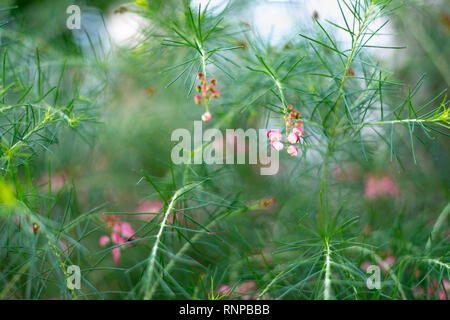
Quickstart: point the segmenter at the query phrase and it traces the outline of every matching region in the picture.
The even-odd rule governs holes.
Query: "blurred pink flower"
[[[267,137],[268,137],[270,141],[274,142],[275,141],[279,141],[283,139],[282,133],[276,130],[269,130],[267,133]]]
[[[361,269],[365,271],[369,268],[370,265],[371,267],[372,263],[369,261],[363,261],[360,266]]]
[[[100,246],[103,247],[110,242],[110,238],[106,235],[104,235],[100,237],[99,242]]]
[[[228,294],[230,294],[232,290],[232,286],[230,285],[220,285],[217,290],[218,294],[222,296]]]
[[[364,194],[364,198],[371,200],[378,197],[387,196],[394,197],[398,196],[399,192],[398,188],[395,182],[392,177],[388,175],[376,176],[372,174],[368,174],[366,178]]]
[[[50,182],[51,182],[51,191],[56,192],[60,191],[64,186],[66,182],[67,178],[67,174],[63,172],[62,173],[52,174]],[[48,175],[43,175],[38,179],[36,183],[41,186],[42,191],[43,190],[48,190],[49,186],[49,184]]]
[[[133,236],[135,232],[130,223],[126,222],[122,222],[119,217],[115,216],[107,216],[106,221],[106,225],[111,231],[111,236],[103,235],[99,238],[99,245],[103,247],[107,245],[111,240],[114,244],[119,245],[126,243],[130,241],[138,239]],[[126,248],[125,246],[120,246],[112,249],[112,254],[115,264],[119,265],[120,250]],[[129,243],[128,246],[132,248],[132,244]]]
[[[118,267],[120,265],[119,262],[120,253],[120,249],[121,248],[117,247],[113,249],[112,250],[112,255],[115,263]]]
[[[160,200],[146,200],[144,201],[139,203],[138,206],[135,211],[137,213],[142,213],[144,214],[134,216],[135,218],[143,220],[150,220],[155,217],[155,213],[159,213],[163,207],[164,203]]]
[[[241,294],[243,294],[241,297],[242,300],[247,300],[256,299],[256,297],[254,295],[256,291],[257,287],[257,285],[255,281],[245,281],[247,282],[243,282],[238,288],[238,292]]]
[[[272,141],[270,144],[273,149],[277,151],[279,151],[283,149],[284,147],[283,143],[279,141]]]
[[[287,149],[288,154],[290,154],[292,156],[297,156],[299,151],[298,148],[292,145],[290,145]]]

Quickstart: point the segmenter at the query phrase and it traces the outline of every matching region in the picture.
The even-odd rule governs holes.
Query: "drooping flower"
[[[194,98],[195,103],[197,104],[201,104],[202,102],[202,97],[198,95],[197,94]]]
[[[122,235],[126,238],[131,238],[133,236],[135,232],[131,226],[131,224],[127,222],[123,222],[121,226],[121,231]]]
[[[304,124],[303,121],[299,120],[297,121],[296,121],[294,125],[298,127],[303,128]]]
[[[281,141],[283,137],[281,133],[282,132],[280,132],[276,130],[269,130],[267,134],[267,137],[272,141]]]
[[[299,135],[293,132],[289,133],[288,137],[288,141],[292,144],[294,144],[298,142],[299,140]]]
[[[271,144],[271,146],[274,150],[279,151],[283,149],[284,147],[283,143],[279,141],[271,141],[270,146]]]
[[[225,295],[226,295],[232,292],[232,286],[230,285],[220,285],[217,290],[218,294],[222,296]]]
[[[364,196],[367,199],[371,200],[375,198],[385,196],[394,197],[398,196],[399,192],[398,188],[395,182],[392,177],[388,175],[376,176],[372,174],[369,174],[366,179],[365,185]]]
[[[207,111],[204,113],[203,114],[201,118],[203,122],[210,122],[212,117],[210,112],[208,111]]]
[[[115,247],[117,248],[112,249],[112,255],[115,263],[118,267],[120,265],[119,263],[120,251],[120,247]]]
[[[293,127],[292,132],[296,134],[300,137],[302,136],[304,132],[303,128],[298,126],[294,126],[294,129]]]
[[[102,235],[99,240],[99,245],[103,247],[107,245],[111,240],[115,245],[120,245],[128,243],[129,248],[133,246],[128,242],[138,238],[134,237],[135,232],[132,227],[130,223],[120,221],[120,217],[114,216],[112,217],[107,217],[106,222],[107,226],[111,231],[111,236]],[[126,246],[119,246],[112,249],[112,255],[116,265],[119,265],[120,250],[124,249]]]
[[[298,148],[292,145],[291,145],[287,148],[287,152],[292,156],[297,156],[299,151],[298,152]]]
[[[100,237],[99,242],[100,246],[103,247],[110,242],[110,238],[106,235],[104,235]]]
[[[220,96],[220,91],[218,90],[213,90],[212,94],[211,95],[212,98],[219,98]]]

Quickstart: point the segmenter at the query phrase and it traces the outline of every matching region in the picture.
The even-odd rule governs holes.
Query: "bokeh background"
[[[183,77],[171,84],[177,73],[167,69],[180,62],[185,53],[162,46],[158,27],[161,21],[180,14],[176,9],[181,1],[151,2],[159,16],[143,17],[133,12],[126,1],[23,0],[3,1],[1,7],[19,7],[2,13],[7,30],[21,34],[16,40],[24,45],[17,55],[16,64],[27,55],[31,62],[36,46],[45,64],[49,86],[57,75],[62,62],[67,64],[63,85],[90,99],[85,108],[90,120],[77,130],[60,128],[55,143],[36,153],[29,168],[37,192],[48,193],[48,168],[51,172],[52,215],[59,217],[69,210],[69,220],[95,209],[99,220],[77,231],[85,236],[71,254],[71,260],[83,266],[89,286],[82,295],[88,298],[139,298],[133,290],[142,275],[138,265],[149,253],[150,243],[123,250],[118,267],[110,253],[99,245],[98,239],[109,231],[101,222],[103,212],[159,212],[163,204],[158,194],[149,182],[142,178],[144,172],[164,187],[171,176],[170,154],[172,146],[169,135],[177,128],[192,128],[192,122],[200,118],[201,112],[193,103],[188,81]],[[261,286],[259,279],[298,258],[296,251],[286,244],[308,238],[299,226],[305,217],[314,218],[317,201],[317,179],[315,162],[293,162],[286,154],[280,156],[280,173],[274,176],[261,176],[257,167],[246,165],[197,170],[199,177],[215,174],[205,201],[231,205],[225,199],[238,192],[238,203],[249,203],[263,199],[275,199],[274,204],[251,212],[217,229],[218,237],[206,237],[174,271],[173,276],[191,297],[206,298],[212,285]],[[449,142],[447,135],[433,134],[432,140],[420,130],[414,148],[416,164],[413,159],[408,131],[401,128],[395,131],[396,160],[391,157],[389,145],[374,137],[365,160],[358,145],[332,166],[330,186],[337,189],[332,199],[345,200],[346,215],[361,217],[350,233],[361,241],[374,246],[382,258],[394,258],[425,245],[428,232],[450,199]],[[400,2],[388,25],[372,44],[405,48],[397,50],[369,48],[375,62],[392,72],[392,78],[406,86],[385,100],[396,101],[396,94],[408,95],[407,87],[419,86],[413,101],[420,107],[436,97],[434,104],[438,106],[450,85],[450,13],[447,1],[426,1],[413,0]],[[316,14],[320,21],[342,22],[335,0],[299,1],[252,1],[237,3],[231,14],[233,21],[273,50],[279,58],[288,50],[302,52],[297,33],[307,34],[316,27],[313,18]],[[258,84],[245,68],[245,61],[240,60],[239,65],[227,64],[227,70],[236,80],[230,81],[222,70],[211,68],[221,87],[221,105],[213,117],[225,119],[225,127],[264,127],[265,109],[252,107],[238,117],[230,116],[248,100],[244,98],[259,90]],[[67,298],[56,281],[48,283],[39,295],[32,289],[11,291],[7,298]],[[312,298],[313,285],[303,283],[300,289],[287,281],[271,296],[295,299]],[[403,273],[408,298],[423,298],[426,287],[414,273],[418,265]],[[68,30],[65,26],[67,17],[66,8],[72,4],[80,5],[82,12],[82,30]],[[187,297],[177,285],[168,290],[158,289],[155,297]],[[252,50],[244,32],[229,39],[244,50]],[[444,247],[448,244],[449,225],[446,221],[439,239]],[[309,100],[298,91],[291,100],[300,107]],[[212,10],[220,11],[227,1],[211,1]],[[337,30],[333,36],[344,44],[349,39]],[[4,287],[12,276],[4,271],[0,284]],[[133,218],[131,222],[136,230],[146,221]],[[193,210],[192,215],[205,223],[204,213]],[[447,248],[439,254],[448,262]],[[358,266],[368,258],[355,257]],[[295,275],[308,279],[307,271]],[[174,246],[183,241],[174,235]],[[436,269],[437,278],[447,275]],[[12,60],[17,49],[10,48]]]

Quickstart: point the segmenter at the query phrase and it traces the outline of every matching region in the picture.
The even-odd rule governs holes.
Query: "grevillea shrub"
[[[333,0],[338,17],[329,20],[315,1],[276,4],[284,8],[307,11],[307,18],[288,25],[288,13],[273,26],[291,26],[278,38],[261,34],[257,17],[265,10],[276,10],[273,4],[249,1],[204,2],[139,0],[119,7],[99,0],[96,8],[81,5],[81,30],[68,30],[65,25],[67,4],[41,1],[38,9],[32,3],[15,7],[15,0],[0,8],[1,57],[0,117],[1,149],[0,204],[0,299],[449,299],[449,204],[448,137],[450,121],[446,90],[448,86],[448,17],[441,7],[390,0]],[[233,161],[209,164],[193,161],[175,165],[170,153],[179,141],[171,141],[172,132],[179,128],[193,136],[199,121],[203,130],[242,130],[244,138],[221,136],[185,150],[188,159],[196,159],[204,150],[221,149],[223,157],[245,157],[244,163]],[[265,131],[260,146],[277,155],[279,171],[273,175],[260,175],[264,162],[250,162],[253,145],[249,137],[252,129]],[[127,43],[115,41],[123,19],[139,27]],[[72,284],[74,266],[79,268],[79,286]],[[386,42],[388,33],[398,34],[394,44]]]

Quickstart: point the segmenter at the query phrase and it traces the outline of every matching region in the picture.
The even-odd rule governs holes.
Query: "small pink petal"
[[[230,293],[231,293],[231,289],[232,289],[231,285],[220,285],[218,288],[218,294],[223,295]]]
[[[212,117],[210,112],[208,111],[204,113],[201,118],[203,122],[210,122]]]
[[[121,226],[121,233],[123,237],[127,238],[131,238],[134,234],[135,232],[131,226],[131,224],[127,222],[123,222]]]
[[[118,244],[120,243],[120,239],[121,239],[119,235],[119,233],[114,232],[113,234],[112,232],[111,238],[114,243]]]
[[[112,231],[115,233],[119,233],[121,232],[121,228],[119,224],[114,224],[112,228]]]
[[[267,134],[268,138],[273,142],[274,141],[279,141],[283,139],[282,133],[276,130],[270,130]]]
[[[120,252],[119,248],[116,248],[112,249],[112,255],[116,265],[119,266],[119,262]]]
[[[272,141],[270,144],[274,150],[279,151],[283,149],[284,147],[283,143],[282,143],[279,141]]]
[[[292,146],[290,146],[287,148],[287,152],[292,156],[297,156],[299,151],[298,152],[298,148],[294,146],[290,145]]]
[[[292,131],[300,137],[302,136],[304,132],[303,128],[299,127],[300,126],[295,126]]]
[[[100,246],[103,247],[110,242],[110,238],[108,236],[104,235],[100,237],[99,242]]]
[[[299,137],[296,133],[292,132],[288,135],[288,141],[292,144],[294,144],[298,142],[299,141]]]
[[[360,268],[365,271],[369,268],[370,265],[371,267],[372,263],[369,261],[365,261],[361,263]]]

